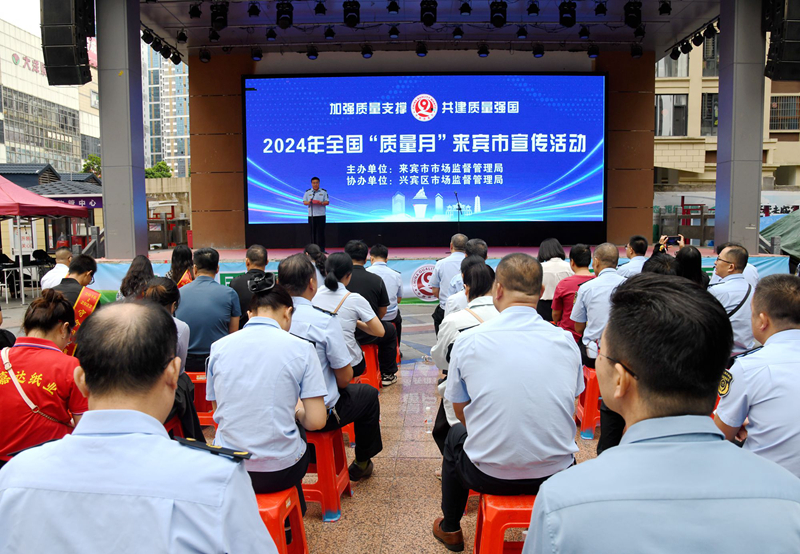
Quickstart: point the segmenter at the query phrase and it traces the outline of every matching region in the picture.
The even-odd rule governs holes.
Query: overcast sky
[[[37,0],[0,0],[0,18],[16,26],[37,36],[41,36],[40,25],[40,2]]]

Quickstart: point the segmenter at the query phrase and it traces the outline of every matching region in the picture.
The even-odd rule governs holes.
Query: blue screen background
[[[279,78],[252,78],[245,81],[246,170],[249,224],[307,222],[308,210],[301,202],[313,176],[319,177],[330,198],[326,221],[346,223],[391,221],[395,222],[454,221],[457,191],[464,221],[603,221],[605,84],[603,76],[547,75],[441,75],[437,76],[370,76]],[[527,135],[527,152],[472,151],[471,138],[466,152],[455,152],[454,135]],[[443,111],[448,102],[485,102],[500,103],[518,102],[518,113],[452,113]],[[336,106],[370,103],[407,103],[407,113],[344,115]],[[399,152],[399,135],[418,135],[435,135],[435,152]],[[328,136],[362,135],[362,153],[326,153]],[[418,121],[412,114],[412,102],[420,93],[434,97],[438,110],[430,121]],[[576,152],[552,150],[551,135],[585,135],[585,148]],[[380,152],[380,135],[397,135],[397,152]],[[531,152],[533,134],[545,134],[546,151]],[[310,136],[322,137],[322,153],[309,153],[308,146]],[[297,146],[303,138],[307,151],[285,152],[291,138]],[[470,184],[463,184],[464,175],[471,175]],[[276,138],[283,142],[280,154]],[[454,173],[457,164],[463,171]],[[458,174],[460,183],[452,183]],[[265,144],[272,146],[265,154]]]

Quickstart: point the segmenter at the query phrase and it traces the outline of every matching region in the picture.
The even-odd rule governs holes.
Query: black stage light
[[[163,45],[163,44],[160,38],[156,37],[155,37],[153,41],[150,44],[151,48],[156,52],[160,52]]]
[[[277,35],[274,29],[269,29],[266,34],[266,40],[269,41],[274,41],[277,39]]]
[[[699,33],[692,38],[692,43],[696,46],[698,47],[702,45],[704,41],[704,37],[702,33]]]
[[[343,5],[344,24],[352,28],[356,27],[360,22],[360,3],[356,0],[346,0]]]
[[[643,53],[643,49],[641,45],[639,44],[632,44],[631,47],[631,57],[635,59],[638,59],[642,57]]]
[[[703,34],[705,38],[710,39],[714,37],[714,36],[718,33],[712,22],[705,30]]]
[[[669,55],[672,60],[677,61],[680,57],[681,53],[678,47],[676,46],[677,47],[673,47],[673,48]]]
[[[461,4],[460,9],[460,14],[463,16],[468,16],[470,15],[472,10],[471,5],[467,2],[466,1]]]
[[[373,49],[368,45],[364,45],[361,50],[361,54],[363,58],[368,59],[372,57],[373,55]]]
[[[576,3],[572,1],[564,1],[559,4],[559,23],[565,27],[571,27],[575,25],[576,19]]]
[[[389,36],[391,39],[395,39],[399,38],[399,30],[396,26],[392,26],[389,31]]]
[[[164,43],[160,52],[163,58],[165,59],[169,59],[172,55],[173,51],[171,46],[165,43]]]
[[[642,3],[637,0],[630,0],[623,6],[625,24],[635,30],[642,22],[642,15],[641,11]]]
[[[586,40],[588,39],[590,35],[590,31],[586,25],[581,25],[581,27],[579,31],[579,38]]]
[[[219,2],[221,3],[212,4],[211,9],[211,23],[213,30],[220,31],[226,28],[228,24],[228,2]]]
[[[521,40],[526,40],[528,35],[525,26],[520,26],[516,34],[517,38]]]
[[[284,30],[290,28],[293,24],[293,6],[291,2],[285,1],[287,2],[278,2],[276,5],[276,23],[278,27]]]
[[[637,38],[643,38],[645,35],[645,30],[644,25],[641,25],[635,29],[634,32],[634,37]]]
[[[544,56],[545,52],[544,47],[541,43],[538,43],[533,46],[533,56],[536,58],[540,58]]]
[[[220,34],[215,30],[214,29],[210,29],[208,38],[210,42],[214,43],[219,42],[220,38]]]
[[[185,44],[188,40],[188,35],[185,29],[181,29],[177,34],[177,42],[181,44]]]
[[[254,61],[258,61],[262,60],[263,56],[263,52],[261,47],[257,46],[253,46],[251,49],[251,57]]]
[[[333,40],[336,34],[332,27],[328,27],[324,32],[324,36],[326,40]]]
[[[151,31],[147,30],[149,29],[144,29],[142,32],[141,39],[144,43],[149,44],[151,44],[155,38]]]
[[[171,57],[171,60],[174,65],[178,65],[181,63],[182,59],[179,53],[180,52],[174,51]]]
[[[314,8],[315,15],[319,16],[320,15],[325,15],[327,10],[326,9],[323,3],[324,2],[319,1],[315,6],[315,10]]]
[[[319,53],[316,47],[312,45],[310,45],[307,50],[307,54],[306,52],[307,57],[311,60],[315,60],[319,57]]]
[[[534,0],[528,5],[527,10],[527,14],[530,16],[534,16],[534,15],[538,16],[540,12],[540,9],[538,4],[538,0]]]
[[[387,6],[387,10],[390,15],[398,15],[400,10],[400,6],[396,0],[391,0]]]
[[[437,22],[437,10],[438,4],[436,0],[423,0],[420,4],[420,20],[425,27],[431,27]]]
[[[257,17],[260,15],[261,11],[260,6],[259,8],[258,2],[251,2],[251,3],[248,8],[247,12],[249,17]]]
[[[428,50],[424,42],[418,42],[416,48],[416,52],[417,56],[421,57],[425,57],[427,55],[428,51]]]
[[[191,19],[200,18],[202,14],[202,12],[200,8],[200,4],[195,4],[190,7],[189,11],[189,15]]]
[[[481,43],[478,49],[478,56],[484,58],[489,56],[489,49],[488,47],[485,43]]]
[[[680,49],[683,54],[688,54],[693,48],[689,41],[685,41],[681,44]]]
[[[659,6],[659,15],[664,16],[671,15],[671,2],[668,0],[661,0]]]
[[[607,6],[605,1],[599,1],[595,6],[595,15],[598,16],[606,16],[607,14]]]
[[[463,38],[463,32],[462,28],[459,26],[454,29],[453,34],[453,38],[458,40]]]
[[[594,59],[598,57],[600,52],[599,47],[595,45],[592,45],[588,48],[587,53],[588,57]]]
[[[490,3],[490,20],[493,26],[497,28],[501,28],[506,24],[507,18],[507,3],[502,0],[497,0]]]
[[[199,57],[200,61],[204,63],[208,63],[210,61],[211,57],[210,52],[206,49],[202,49],[200,52]]]

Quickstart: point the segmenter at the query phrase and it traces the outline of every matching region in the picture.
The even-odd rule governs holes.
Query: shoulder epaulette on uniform
[[[320,187],[319,191],[320,190],[327,192],[327,190],[325,189]]]
[[[288,333],[291,335],[299,339],[306,341],[310,343],[315,347],[316,347],[316,343],[315,342],[311,340],[293,333]]]
[[[246,451],[239,451],[232,449],[214,445],[210,445],[206,443],[190,438],[186,438],[176,437],[175,440],[184,446],[209,452],[213,454],[228,457],[238,462],[249,459],[251,458],[252,454]]]
[[[733,357],[734,359],[738,359],[744,357],[745,357],[762,349],[763,347],[764,346],[761,346],[748,350]]]
[[[321,308],[316,306],[313,306],[313,308],[330,316],[336,316],[337,314],[327,310]]]

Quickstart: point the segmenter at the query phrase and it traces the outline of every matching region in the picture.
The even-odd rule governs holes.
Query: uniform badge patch
[[[720,397],[725,397],[730,391],[730,386],[733,380],[733,377],[729,370],[724,370],[718,389],[718,393]]]

